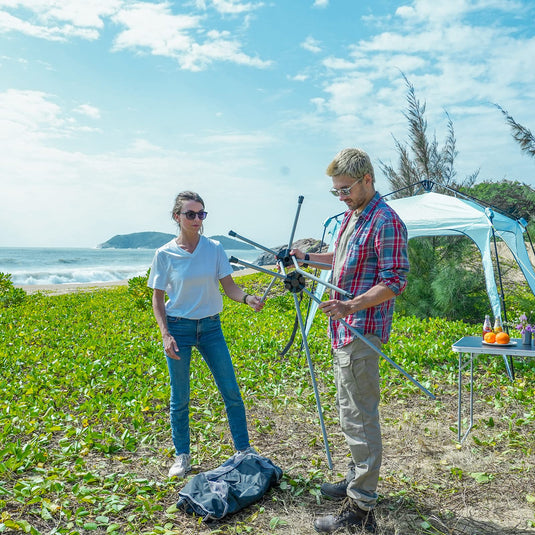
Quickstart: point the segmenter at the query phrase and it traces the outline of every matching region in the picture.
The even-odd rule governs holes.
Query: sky
[[[426,109],[429,135],[442,144],[447,132],[447,113],[454,125],[457,142],[456,176],[461,180],[479,169],[478,181],[509,179],[535,185],[535,161],[521,151],[496,104],[507,110],[520,123],[535,132],[535,3],[530,0],[409,0],[398,2],[383,0],[188,0],[184,1],[78,0],[0,0],[0,246],[94,247],[115,235],[146,231],[177,232],[170,214],[176,194],[191,189],[203,196],[207,213],[205,235],[226,235],[231,230],[269,248],[286,243],[295,223],[295,238],[321,237],[325,219],[344,210],[344,205],[328,192],[333,183],[324,171],[339,149],[358,146],[369,153],[375,168],[377,189],[384,194],[391,190],[380,168],[380,162],[397,165],[396,139],[404,144],[409,138],[405,116],[408,78]]]

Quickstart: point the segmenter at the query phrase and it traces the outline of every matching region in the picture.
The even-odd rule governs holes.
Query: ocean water
[[[151,265],[155,249],[114,249],[80,248],[18,248],[0,247],[0,273],[10,273],[12,282],[17,285],[36,285],[82,283],[109,282],[123,280],[145,274]],[[260,255],[262,251],[254,250],[227,250],[227,255],[236,257],[247,262],[254,262]]]

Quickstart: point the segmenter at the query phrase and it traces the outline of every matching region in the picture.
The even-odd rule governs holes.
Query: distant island
[[[117,235],[98,245],[97,248],[134,249],[156,249],[173,239],[176,235],[167,233],[147,231],[122,235]],[[220,242],[223,246],[225,250],[253,250],[256,248],[251,245],[229,237],[220,235],[217,235],[209,237]]]

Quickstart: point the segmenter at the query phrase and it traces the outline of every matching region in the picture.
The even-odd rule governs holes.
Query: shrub
[[[9,307],[13,307],[18,305],[22,303],[26,296],[26,292],[20,288],[14,288],[11,278],[11,274],[3,273],[0,272],[0,305],[5,308]]]
[[[485,280],[480,259],[474,256],[474,245],[465,238],[447,237],[434,237],[432,238],[414,238],[409,241],[409,254],[410,268],[407,289],[396,299],[396,310],[405,315],[424,319],[428,317],[439,317],[451,320],[462,319],[470,323],[479,322],[489,307],[485,287]]]
[[[147,275],[134,277],[128,280],[128,293],[132,298],[136,307],[143,310],[151,309],[152,305],[152,296],[153,292],[152,289],[147,286],[148,279],[150,272],[150,268],[146,274]]]

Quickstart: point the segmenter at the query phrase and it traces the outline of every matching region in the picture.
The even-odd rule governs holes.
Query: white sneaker
[[[191,456],[188,454],[181,454],[176,457],[174,463],[171,467],[167,476],[171,477],[175,476],[181,478],[185,476],[185,474],[191,471]]]

